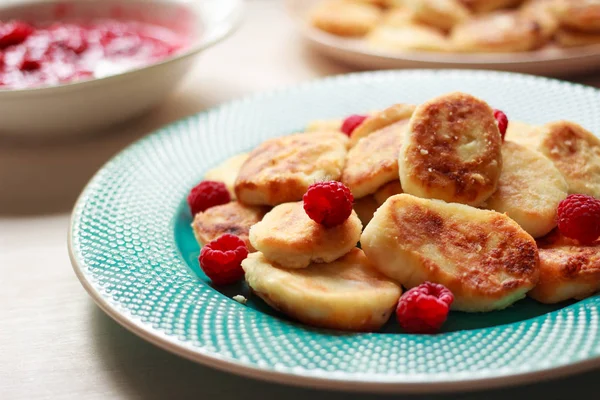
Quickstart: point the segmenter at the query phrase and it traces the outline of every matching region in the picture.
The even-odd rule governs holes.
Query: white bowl
[[[34,22],[56,20],[56,15],[62,15],[57,19],[115,17],[117,9],[119,18],[132,19],[163,25],[189,36],[192,42],[187,49],[171,57],[148,66],[105,77],[53,86],[25,89],[0,89],[0,135],[23,137],[29,136],[46,137],[77,135],[84,135],[97,132],[142,114],[163,100],[191,67],[195,55],[226,37],[240,24],[243,9],[241,0],[89,0],[37,1],[20,4],[0,4],[0,20],[23,19]]]

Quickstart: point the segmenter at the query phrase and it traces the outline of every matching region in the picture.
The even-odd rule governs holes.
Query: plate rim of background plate
[[[167,128],[215,111],[224,106],[249,102],[266,97],[275,96],[326,82],[363,76],[382,77],[389,75],[419,72],[433,74],[454,74],[465,75],[474,73],[482,75],[495,75],[501,77],[516,77],[565,84],[576,87],[592,89],[600,93],[599,89],[585,85],[557,79],[518,73],[497,71],[472,71],[456,69],[406,69],[398,70],[358,72],[311,79],[298,84],[290,85],[281,88],[262,91],[230,100],[186,117],[168,123],[154,130],[147,135],[133,142],[107,160],[91,178],[78,196],[70,216],[67,237],[67,249],[71,264],[75,274],[86,291],[92,299],[109,317],[134,334],[160,348],[181,357],[221,371],[263,381],[308,388],[342,391],[354,391],[368,393],[445,393],[510,387],[564,377],[600,367],[600,356],[592,357],[558,366],[541,368],[533,371],[523,372],[506,372],[498,371],[497,375],[473,379],[440,379],[432,382],[422,381],[395,381],[387,379],[380,379],[374,374],[367,379],[351,379],[337,376],[282,372],[272,368],[251,365],[202,348],[196,348],[145,324],[126,311],[120,310],[112,304],[93,286],[83,270],[85,264],[78,258],[73,243],[74,234],[79,210],[92,185],[109,164],[136,146],[154,136],[159,135]],[[186,261],[182,258],[178,261],[187,268]]]
[[[553,61],[561,61],[581,59],[600,55],[600,43],[570,48],[559,48],[552,51],[540,50],[534,50],[525,52],[487,53],[420,51],[410,51],[394,53],[370,48],[363,44],[358,42],[360,39],[345,38],[322,31],[308,24],[303,15],[299,15],[296,9],[301,4],[308,8],[307,3],[315,3],[323,0],[285,0],[286,10],[304,37],[318,44],[334,48],[357,55],[361,55],[389,60],[441,64],[453,64],[457,67],[463,65],[507,65],[528,64]]]

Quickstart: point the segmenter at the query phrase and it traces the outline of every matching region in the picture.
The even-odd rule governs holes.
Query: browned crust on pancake
[[[532,298],[545,303],[555,303],[572,298],[581,299],[600,291],[600,242],[590,245],[581,245],[575,240],[567,238],[560,234],[559,230],[555,229],[546,236],[537,241],[540,259],[540,280],[538,284],[529,294]],[[568,286],[574,286],[574,290],[564,290]]]
[[[344,134],[337,132],[316,132],[312,133],[301,133],[267,140],[254,149],[240,169],[235,185],[236,196],[242,202],[249,204],[277,205],[286,202],[301,200],[309,185],[317,181],[339,180],[342,172],[346,150],[347,138]],[[313,176],[313,181],[307,181],[307,174]],[[343,153],[338,160],[337,153]]]
[[[406,174],[409,181],[417,181],[424,189],[425,193],[413,193],[425,197],[438,198],[446,201],[477,205],[483,201],[495,191],[500,174],[502,162],[501,153],[501,138],[492,110],[487,103],[470,95],[456,92],[436,98],[419,106],[411,118],[407,134],[410,139],[403,142],[405,148],[401,155],[404,159],[399,168],[407,167]],[[460,144],[468,144],[477,141],[483,142],[475,145],[474,156],[469,160],[462,160],[455,148]],[[403,189],[409,193],[408,185],[402,181]],[[475,131],[479,133],[466,135],[465,133]]]
[[[459,1],[474,12],[479,13],[487,12],[498,9],[503,8],[514,6],[520,4],[524,0],[461,0]]]
[[[573,0],[554,0],[554,11],[562,26],[586,32],[600,32],[600,3],[593,4],[589,1]]]
[[[444,271],[439,265],[427,258],[422,259],[433,281],[438,281],[437,276],[442,281],[447,283],[450,290],[457,293],[465,291],[465,283],[480,295],[489,298],[501,298],[506,296],[506,291],[525,286],[531,286],[538,280],[538,257],[536,245],[533,239],[502,214],[496,213],[497,217],[493,218],[485,228],[474,224],[465,229],[461,224],[444,218],[431,209],[414,204],[400,212],[392,214],[398,231],[403,233],[398,239],[414,246],[420,246],[424,237],[436,238],[436,242],[446,244],[442,249],[446,258],[452,260],[464,260],[455,264],[461,273],[453,276]],[[489,228],[504,234],[504,239],[493,245],[487,254],[469,260],[469,255],[476,254],[489,247]],[[502,270],[510,276],[499,285],[495,278]]]
[[[555,39],[561,46],[566,47],[575,47],[582,46],[595,45],[600,44],[600,33],[593,33],[581,32],[564,28],[562,28],[557,31],[555,35]]]
[[[248,236],[250,227],[261,220],[268,211],[266,207],[247,206],[235,201],[226,204],[215,206],[197,214],[194,219],[192,226],[195,236],[200,245],[204,245],[226,233],[237,236],[244,241],[251,252],[255,250],[250,243]]]
[[[479,16],[456,26],[452,32],[451,39],[454,50],[469,52],[516,52],[529,51],[539,47],[546,41],[546,34],[538,21],[516,11],[500,11]]]
[[[410,118],[416,107],[415,105],[399,103],[400,104],[395,104],[385,109],[368,116],[360,125],[355,128],[350,137],[350,147],[355,146],[361,138],[363,138],[387,126],[402,120]]]
[[[341,179],[342,183],[349,187],[356,199],[374,193],[383,183],[399,179],[398,164],[398,157],[404,132],[409,122],[405,119],[390,125],[360,140],[349,152],[346,159],[346,164]]]
[[[598,197],[600,193],[600,140],[593,134],[574,122],[566,121],[558,121],[547,124],[542,127],[543,131],[539,150],[551,160],[564,177],[568,184],[570,193],[580,193]]]

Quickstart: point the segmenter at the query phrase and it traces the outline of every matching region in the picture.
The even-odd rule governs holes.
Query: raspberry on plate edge
[[[205,180],[201,182],[193,188],[188,195],[187,200],[190,210],[193,216],[200,212],[204,211],[208,208],[223,204],[229,203],[231,200],[231,196],[226,186],[223,182]]]
[[[232,284],[244,278],[244,271],[241,266],[241,262],[248,256],[248,250],[245,242],[235,235],[227,234],[223,234],[218,238],[203,246],[199,258],[199,263],[202,270],[211,280],[216,285],[225,285]]]
[[[405,292],[400,298],[396,310],[397,319],[402,328],[409,333],[431,334],[437,332],[446,321],[451,305],[454,300],[452,292],[444,286],[440,284],[430,282],[426,282]]]

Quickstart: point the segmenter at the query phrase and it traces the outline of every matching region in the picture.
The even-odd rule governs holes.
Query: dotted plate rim
[[[105,164],[88,183],[77,200],[71,216],[68,243],[69,256],[75,273],[85,289],[100,308],[117,322],[138,336],[163,349],[191,360],[225,371],[257,379],[293,385],[325,389],[397,393],[424,393],[473,390],[509,386],[559,377],[584,371],[600,366],[600,356],[589,356],[577,361],[561,362],[550,360],[545,364],[525,371],[503,368],[481,374],[466,371],[462,373],[432,374],[427,373],[387,375],[375,373],[357,374],[336,371],[328,372],[321,370],[280,370],[274,366],[260,365],[244,362],[211,350],[192,345],[173,335],[169,335],[133,315],[118,302],[102,293],[90,274],[80,248],[75,244],[80,238],[76,235],[81,225],[81,217],[87,202],[95,187],[102,183],[105,171],[125,159],[133,152],[139,153],[154,139],[161,138],[165,141],[176,137],[178,132],[166,134],[169,129],[177,130],[178,126],[196,118],[217,112],[224,107],[253,103],[261,99],[280,96],[292,96],[296,93],[310,91],[324,85],[332,86],[349,81],[365,82],[382,81],[396,77],[425,76],[440,79],[447,77],[484,80],[491,77],[515,84],[533,82],[586,91],[592,91],[600,98],[600,91],[583,85],[542,77],[502,72],[451,70],[404,70],[354,73],[317,79],[287,88],[263,92],[232,101],[170,124],[128,146]],[[576,312],[585,308],[593,308],[595,312],[600,312],[600,299],[590,298],[569,306]],[[185,261],[180,254],[173,261],[180,267],[188,269]],[[597,338],[600,343],[600,334],[595,330]],[[173,236],[172,230],[163,234]],[[205,286],[202,290],[213,291]]]

